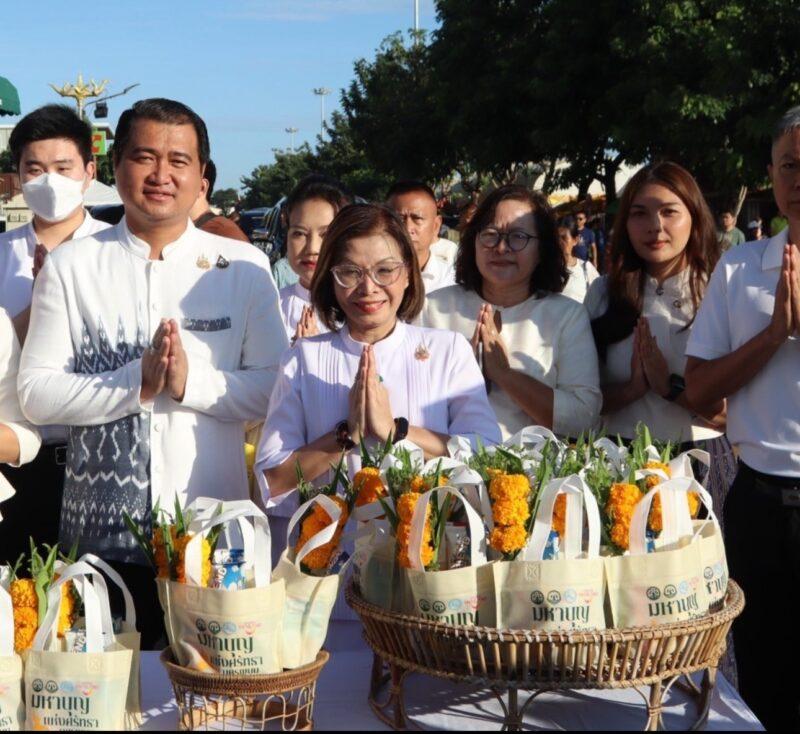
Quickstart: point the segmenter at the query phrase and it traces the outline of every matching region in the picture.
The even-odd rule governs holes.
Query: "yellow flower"
[[[507,499],[527,500],[530,490],[530,483],[527,477],[521,474],[506,474],[500,473],[492,476],[489,487],[489,493],[492,500]]]
[[[16,653],[20,653],[31,648],[38,627],[38,609],[25,606],[18,607],[14,606],[14,647]]]
[[[630,526],[629,522],[620,521],[614,523],[611,529],[610,536],[613,543],[619,548],[623,550],[627,550],[629,546],[629,542]]]
[[[66,631],[72,627],[75,621],[77,615],[76,602],[76,592],[71,581],[61,587],[61,595],[62,599],[59,612],[58,636],[63,637]]]
[[[668,478],[671,477],[671,471],[668,465],[657,461],[648,461],[645,465],[645,469],[651,469],[660,470],[665,473]],[[663,481],[662,477],[654,474],[650,474],[645,477],[645,485],[648,490],[659,484]]]
[[[348,517],[348,512],[345,500],[341,497],[334,495],[328,497],[340,508],[341,512],[338,522],[338,527],[343,527],[347,521]],[[332,522],[332,518],[320,503],[315,503],[313,510],[313,515],[323,523],[323,528]]]
[[[565,537],[566,506],[567,494],[560,494],[556,499],[553,515],[552,529],[556,531],[562,539]]]
[[[515,525],[522,525],[529,519],[530,515],[528,504],[526,500],[502,498],[495,501],[492,506],[492,512],[495,524],[504,526]]]
[[[661,500],[660,493],[656,493],[653,498],[648,521],[649,528],[655,533],[663,531],[663,522]],[[695,517],[699,511],[700,502],[699,501],[699,495],[695,492],[688,492],[686,496],[691,517]]]
[[[504,526],[496,525],[490,535],[489,543],[492,548],[502,553],[507,554],[515,552],[521,549],[527,541],[527,534],[524,525],[516,525]]]
[[[421,496],[418,492],[411,491],[403,494],[397,502],[397,512],[399,520],[396,532],[397,560],[400,566],[406,568],[410,568],[409,547],[411,528],[411,522],[416,505]],[[433,559],[434,552],[431,545],[432,537],[432,530],[430,524],[431,507],[429,503],[426,507],[425,520],[423,531],[421,558],[423,566],[427,567]]]
[[[375,467],[364,467],[356,473],[353,481],[353,485],[356,489],[358,493],[355,506],[362,506],[375,501],[386,494],[380,475],[379,469]]]
[[[10,588],[10,592],[14,608],[21,608],[25,607],[34,609],[38,609],[38,599],[35,588],[35,582],[31,579],[26,578],[24,579],[17,579],[11,582]]]
[[[410,523],[417,503],[421,496],[421,493],[411,491],[403,494],[397,502],[397,514],[400,521],[406,523]],[[426,509],[426,520],[430,517],[431,508],[429,502]]]
[[[641,499],[643,495],[636,484],[616,483],[611,487],[605,509],[612,521],[610,536],[615,546],[622,550],[627,550],[629,546],[630,523],[635,506]]]
[[[158,570],[157,573],[158,578],[170,579],[170,571],[163,534],[162,527],[157,526],[153,533],[152,545],[156,564]],[[177,529],[173,524],[169,528],[173,547],[174,549],[177,537]]]

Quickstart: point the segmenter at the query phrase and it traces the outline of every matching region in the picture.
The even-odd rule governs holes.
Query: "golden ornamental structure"
[[[94,97],[98,97],[104,93],[110,80],[104,80],[98,83],[92,78],[88,83],[84,82],[82,75],[79,72],[76,83],[66,83],[60,87],[50,84],[51,88],[62,97],[69,97],[76,100],[79,117],[83,117],[84,108],[86,99]]]

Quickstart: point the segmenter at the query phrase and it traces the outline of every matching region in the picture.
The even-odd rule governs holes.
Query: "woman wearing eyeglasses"
[[[269,506],[281,502],[297,485],[296,464],[308,482],[325,478],[343,450],[351,451],[348,460],[351,473],[358,468],[358,444],[362,438],[373,445],[406,437],[422,448],[427,458],[447,455],[447,443],[454,434],[489,444],[500,441],[496,419],[488,402],[483,379],[464,336],[405,323],[418,315],[425,295],[414,250],[400,220],[388,209],[379,205],[357,204],[342,208],[327,230],[311,284],[311,302],[330,332],[298,340],[285,354],[272,396],[257,460],[256,473]]]
[[[598,383],[598,363],[588,317],[582,305],[560,294],[568,277],[564,257],[558,242],[555,217],[543,194],[508,184],[486,196],[463,234],[456,264],[457,284],[428,295],[421,321],[427,326],[454,330],[469,338],[488,385],[490,402],[495,411],[504,439],[527,425],[536,424],[551,428],[555,433],[573,437],[594,426],[598,418],[602,398]]]

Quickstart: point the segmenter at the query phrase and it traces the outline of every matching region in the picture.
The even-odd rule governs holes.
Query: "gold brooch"
[[[209,261],[203,253],[198,258],[196,262],[197,267],[204,270],[208,270],[211,266]]]
[[[430,358],[430,354],[427,348],[421,343],[416,349],[414,355],[417,360],[421,361],[425,361]]]

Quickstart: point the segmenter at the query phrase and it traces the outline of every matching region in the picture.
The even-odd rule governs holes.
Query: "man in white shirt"
[[[70,426],[60,536],[66,547],[77,540],[81,552],[90,551],[112,562],[130,585],[140,607],[144,645],[155,644],[162,623],[151,574],[122,517],[126,512],[148,531],[151,507],[171,508],[176,498],[184,505],[199,495],[228,499],[246,499],[248,490],[243,450],[245,422],[264,418],[281,354],[288,344],[266,255],[255,248],[196,229],[188,215],[200,192],[209,146],[205,124],[189,107],[167,99],[140,100],[119,118],[114,149],[115,176],[126,214],[120,224],[95,236],[63,245],[48,258],[36,282],[29,335],[23,350],[18,384],[23,412],[36,424],[58,422]]]
[[[455,283],[455,273],[452,261],[433,252],[432,248],[439,240],[438,235],[442,225],[442,218],[439,214],[435,196],[430,187],[420,181],[399,181],[391,187],[387,196],[387,204],[403,221],[417,255],[426,294]]]
[[[18,467],[33,460],[39,451],[40,439],[38,432],[25,421],[20,409],[16,385],[19,356],[19,345],[10,316],[0,307],[0,463]],[[3,524],[0,530],[0,565],[14,564],[19,556],[20,539],[25,535],[26,526],[19,511],[20,503],[28,500],[21,494],[15,494],[15,490],[4,476],[0,473],[0,503],[5,503],[0,509],[0,521],[4,515],[12,520]],[[26,487],[30,492],[34,487]]]
[[[65,105],[47,105],[28,114],[14,127],[9,140],[10,151],[22,185],[23,196],[33,215],[32,221],[22,227],[0,234],[0,306],[12,317],[20,340],[24,340],[27,330],[34,278],[48,253],[67,240],[87,236],[107,228],[107,224],[95,221],[83,208],[83,194],[96,174],[91,148],[91,127]],[[66,431],[57,425],[41,428],[42,447],[33,461],[21,467],[3,466],[0,471],[16,490],[16,496],[7,505],[1,552],[13,562],[29,548],[29,537],[38,543],[56,543],[64,480],[66,451]]]
[[[800,252],[800,107],[794,107],[778,123],[773,134],[772,161],[768,168],[778,208],[788,217],[790,227],[768,240],[753,241],[727,251],[716,267],[694,323],[687,348],[686,388],[689,402],[699,408],[727,398],[728,437],[739,450],[739,471],[725,503],[724,514],[729,573],[742,587],[747,600],[745,610],[733,626],[740,692],[768,730],[797,730],[800,726],[800,678],[792,655],[776,655],[770,646],[754,642],[764,622],[794,612],[800,599]],[[782,645],[785,650],[800,650],[800,628],[791,622],[783,626]]]

